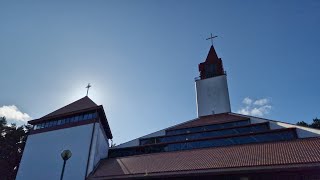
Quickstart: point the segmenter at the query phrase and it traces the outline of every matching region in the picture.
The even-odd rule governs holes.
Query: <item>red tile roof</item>
[[[58,115],[68,113],[75,111],[80,111],[78,110],[86,109],[94,107],[95,107],[99,106],[91,100],[88,96],[86,96],[74,102],[59,109],[42,117],[43,118],[47,118],[49,117]]]
[[[192,127],[207,125],[212,124],[216,124],[230,122],[244,120],[250,119],[249,118],[237,115],[225,113],[221,113],[223,114],[217,114],[213,115],[205,116],[189,121],[173,127],[168,129],[169,130],[185,128]]]
[[[178,174],[190,173],[191,171],[212,170],[212,169],[220,171],[227,168],[243,168],[273,166],[285,166],[301,164],[309,165],[316,163],[317,167],[320,167],[320,138],[311,138],[307,139],[300,139],[289,141],[266,143],[242,145],[228,147],[210,148],[161,153],[106,159],[101,161],[96,171],[91,175],[89,179],[110,178],[121,177],[133,175],[143,176],[147,173],[148,175],[165,173]]]

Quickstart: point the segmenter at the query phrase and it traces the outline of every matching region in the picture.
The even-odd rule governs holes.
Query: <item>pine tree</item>
[[[309,124],[303,121],[298,122],[297,125],[302,126],[309,127],[313,128],[320,129],[320,119],[319,119],[316,117],[311,124]]]
[[[27,135],[31,127],[29,126],[20,126],[18,127],[14,124],[8,125],[5,117],[0,117],[0,129],[1,133],[0,138],[0,179],[3,180],[10,180],[15,179],[15,178],[18,168],[20,162],[27,137]]]

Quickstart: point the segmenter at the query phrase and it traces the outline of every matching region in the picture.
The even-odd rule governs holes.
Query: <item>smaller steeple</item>
[[[219,58],[213,46],[213,44],[210,48],[209,52],[205,61],[205,62],[199,64],[199,68],[200,76],[201,79],[205,79],[217,76],[224,75],[225,75],[225,71],[224,71],[222,62],[221,58]]]

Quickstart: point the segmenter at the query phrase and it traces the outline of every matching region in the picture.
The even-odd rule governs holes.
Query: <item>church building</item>
[[[87,96],[38,119],[28,121],[34,127],[30,132],[18,171],[16,180],[35,180],[39,179],[56,180],[60,178],[62,166],[61,152],[67,149],[72,152],[72,156],[67,162],[64,173],[63,180],[81,180],[130,179],[193,179],[242,180],[313,180],[320,179],[320,130],[278,121],[234,113],[231,110],[226,73],[224,69],[222,60],[217,54],[212,45],[205,61],[199,64],[200,77],[195,79],[197,112],[196,118],[158,131],[110,148],[110,141],[113,137],[103,106],[96,104]]]

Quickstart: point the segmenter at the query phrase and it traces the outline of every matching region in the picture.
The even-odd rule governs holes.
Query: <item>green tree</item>
[[[8,125],[5,117],[0,117],[0,133],[1,131],[0,140],[0,179],[3,180],[10,180],[15,179],[16,174],[18,169],[27,137],[27,135],[31,127],[32,126],[20,126],[18,127],[14,124]]]
[[[308,127],[319,129],[320,129],[320,119],[319,119],[316,117],[311,124],[309,124],[303,121],[298,122],[297,125]]]
[[[310,126],[310,127],[318,129],[320,129],[320,119],[316,118],[312,120],[314,121],[313,122]]]
[[[309,124],[303,121],[301,121],[297,123],[297,125],[307,127],[309,127]]]

